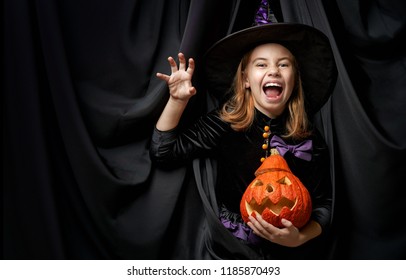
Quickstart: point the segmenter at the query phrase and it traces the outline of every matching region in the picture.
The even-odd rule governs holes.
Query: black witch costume
[[[270,151],[263,146],[278,146],[271,141],[276,137],[279,146],[287,151],[284,156],[293,173],[298,177],[309,190],[313,203],[312,219],[321,225],[323,232],[327,231],[330,223],[331,213],[331,189],[328,152],[326,145],[319,132],[315,129],[310,137],[298,143],[291,139],[280,141],[285,131],[285,114],[273,120],[256,109],[254,123],[247,132],[238,132],[233,130],[230,125],[220,118],[217,110],[216,110],[199,119],[191,128],[181,132],[176,128],[169,131],[160,131],[155,128],[150,149],[151,156],[161,167],[168,168],[189,162],[194,158],[207,157],[214,158],[217,162],[217,181],[215,185],[215,191],[219,208],[218,219],[230,232],[230,238],[237,238],[243,245],[248,246],[258,253],[258,258],[286,259],[293,258],[307,258],[303,255],[291,254],[295,251],[304,251],[287,248],[274,244],[255,235],[249,227],[242,221],[239,208],[240,202],[244,191],[254,178],[255,171],[261,164],[261,159]],[[312,157],[301,156],[296,147],[303,146],[303,143],[307,143],[306,151],[302,151],[301,154],[310,153]]]
[[[166,132],[154,129],[150,150],[151,158],[162,167],[167,168],[193,161],[196,182],[206,217],[207,223],[204,245],[205,250],[209,252],[210,258],[225,259],[310,259],[326,258],[322,251],[326,250],[325,241],[332,218],[332,188],[330,172],[329,152],[323,138],[316,128],[310,126],[311,135],[299,141],[289,138],[284,138],[288,110],[273,120],[256,109],[253,124],[245,131],[238,132],[232,129],[230,124],[222,120],[218,109],[202,117],[188,129],[179,132],[179,127]],[[267,0],[262,2],[255,21],[255,26],[230,34],[212,46],[205,55],[205,70],[207,86],[211,94],[224,100],[229,91],[239,64],[244,54],[261,44],[268,43],[278,43],[289,49],[297,61],[305,98],[305,108],[308,116],[313,116],[325,103],[331,94],[337,77],[337,70],[328,38],[318,30],[305,24],[275,23],[272,19]],[[255,172],[274,146],[283,155],[291,170],[302,182],[310,193],[313,208],[311,218],[321,226],[322,234],[298,247],[292,248],[278,245],[256,236],[242,219],[240,213],[240,202],[246,189],[255,177]],[[195,159],[204,159],[210,167],[199,167]]]

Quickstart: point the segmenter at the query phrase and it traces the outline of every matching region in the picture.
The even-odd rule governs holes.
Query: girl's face
[[[295,79],[294,58],[290,51],[280,44],[268,43],[256,47],[251,54],[244,73],[245,88],[250,89],[254,99],[255,107],[264,114],[269,117],[274,118],[282,114],[291,95],[295,85]]]

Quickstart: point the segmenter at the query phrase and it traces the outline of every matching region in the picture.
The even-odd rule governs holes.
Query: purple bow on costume
[[[276,135],[274,135],[270,141],[270,142],[269,146],[272,147],[276,148],[280,155],[284,156],[286,152],[290,152],[291,153],[295,156],[304,160],[309,161],[312,159],[312,140],[308,140],[304,141],[297,145],[289,145],[284,142],[282,138],[281,138]]]

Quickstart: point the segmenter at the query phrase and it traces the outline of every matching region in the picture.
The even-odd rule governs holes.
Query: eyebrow
[[[284,56],[286,57],[282,57],[277,60],[277,61],[286,60],[284,59],[291,61],[293,61],[291,60],[293,59],[288,56]],[[259,60],[264,60],[268,61],[269,59],[261,57],[257,57],[259,58],[255,58],[255,59],[251,61],[254,62],[255,62]]]

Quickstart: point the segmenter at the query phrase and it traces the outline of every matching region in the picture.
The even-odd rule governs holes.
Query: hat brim
[[[206,77],[209,91],[216,96],[224,96],[230,89],[239,63],[245,53],[259,45],[266,43],[278,43],[288,48],[295,57],[298,63],[304,91],[305,95],[306,111],[310,114],[316,113],[327,101],[335,85],[337,74],[337,70],[332,50],[328,38],[320,31],[308,25],[293,23],[276,23],[252,27],[245,29],[229,35],[216,43],[209,49],[205,55],[205,65]]]

